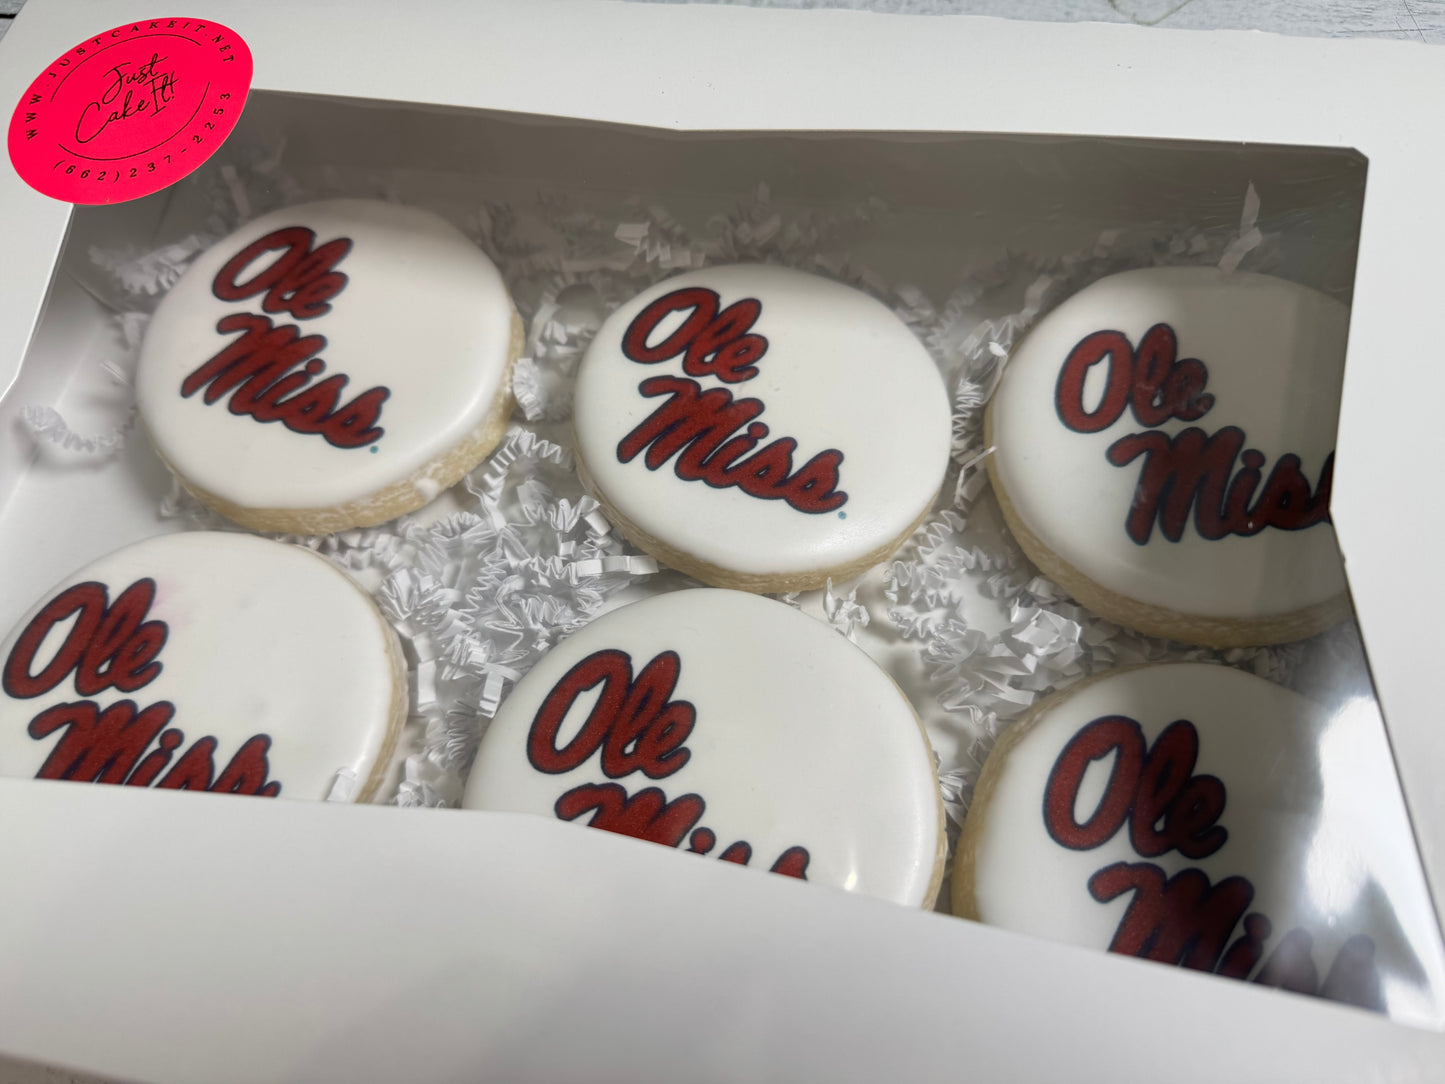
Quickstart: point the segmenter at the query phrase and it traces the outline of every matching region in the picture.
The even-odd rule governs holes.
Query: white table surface
[[[1392,38],[1445,44],[1445,0],[719,0],[761,6],[806,8],[829,7],[930,14],[973,14],[1046,21],[1132,22],[1141,25],[1185,29],[1250,29],[1305,36]],[[7,4],[24,0],[0,0],[0,10]]]
[[[973,14],[1048,21],[1132,22],[1141,25],[1185,29],[1250,29],[1305,36],[1401,39],[1445,45],[1445,0],[701,0],[705,2],[731,2],[762,6],[805,8],[827,7],[928,14]],[[0,1084],[102,1084],[106,1082],[53,1068],[24,1064],[0,1057]],[[23,7],[26,0],[0,0],[0,38]],[[104,23],[103,10],[97,9],[98,20]],[[633,0],[637,2],[670,2],[666,0]]]
[[[926,14],[975,14],[1048,21],[1133,22],[1142,25],[1186,29],[1253,29],[1306,36],[1403,39],[1445,44],[1445,0],[720,0],[757,6],[853,8]],[[10,21],[23,7],[26,0],[0,0],[0,36],[4,35]]]

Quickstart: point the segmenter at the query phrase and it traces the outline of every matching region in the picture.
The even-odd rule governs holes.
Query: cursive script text
[[[106,82],[99,98],[91,101],[82,107],[76,123],[75,137],[78,143],[89,143],[98,137],[112,124],[142,115],[155,116],[163,112],[174,97],[176,82],[175,70],[159,68],[169,58],[153,53],[149,60],[139,65],[123,62],[105,71]]]
[[[1167,324],[1156,324],[1144,335],[1136,349],[1120,331],[1099,331],[1085,337],[1072,349],[1059,374],[1054,403],[1062,424],[1078,433],[1097,433],[1112,427],[1127,411],[1148,431],[1122,436],[1107,448],[1106,459],[1120,468],[1142,458],[1139,477],[1124,527],[1129,538],[1140,546],[1149,543],[1156,523],[1166,540],[1180,542],[1191,519],[1199,536],[1213,541],[1231,534],[1248,537],[1271,527],[1299,531],[1328,520],[1334,453],[1325,458],[1317,484],[1311,485],[1296,454],[1283,454],[1265,477],[1265,454],[1248,447],[1245,431],[1230,425],[1211,435],[1193,425],[1171,436],[1157,430],[1168,420],[1198,421],[1215,405],[1215,397],[1205,390],[1209,371],[1199,359],[1177,357],[1177,336]],[[1107,366],[1103,393],[1092,411],[1084,402],[1085,380],[1097,365]]]
[[[572,667],[548,694],[534,718],[527,740],[527,759],[537,771],[562,775],[578,768],[599,752],[602,772],[610,781],[638,772],[653,780],[666,779],[688,763],[693,753],[684,746],[696,723],[696,709],[689,701],[673,699],[682,663],[676,651],[661,652],[634,677],[631,655],[610,648],[592,653]],[[698,826],[707,806],[703,797],[692,792],[669,800],[661,789],[651,785],[631,795],[617,782],[583,784],[566,791],[553,806],[558,818],[570,821],[591,814],[587,825],[676,848],[687,842],[690,853],[708,854],[716,847],[717,836],[711,829]],[[600,686],[600,694],[581,728],[567,741],[559,742],[564,720],[581,694]],[[804,879],[810,855],[804,847],[789,847],[772,863],[771,871]],[[754,851],[746,841],[736,841],[719,853],[720,860],[747,865]]]
[[[217,775],[214,756],[220,742],[213,736],[201,737],[176,758],[185,738],[181,730],[169,727],[176,705],[164,700],[141,709],[132,699],[122,699],[102,708],[92,699],[55,704],[34,716],[26,731],[36,741],[60,735],[36,778],[276,796],[282,784],[268,780],[270,737],[261,733],[248,738]],[[134,581],[111,603],[106,585],[90,580],[59,593],[26,625],[0,672],[4,692],[15,699],[30,699],[55,690],[73,675],[75,691],[88,698],[110,689],[131,693],[149,686],[164,669],[158,658],[169,636],[166,623],[148,619],[157,584],[148,578]],[[48,659],[39,657],[47,638],[73,618],[70,628]]]
[[[1101,904],[1129,894],[1129,904],[1109,944],[1110,951],[1179,965],[1255,982],[1378,1009],[1382,1008],[1380,985],[1373,963],[1375,946],[1368,937],[1356,936],[1344,943],[1323,983],[1312,958],[1313,936],[1302,927],[1287,931],[1266,960],[1263,952],[1274,926],[1264,914],[1248,911],[1256,889],[1246,877],[1233,875],[1214,883],[1203,870],[1189,867],[1169,877],[1156,863],[1117,861],[1096,871],[1087,882],[1090,895]],[[1043,808],[1044,828],[1056,843],[1071,850],[1091,850],[1104,844],[1127,825],[1131,848],[1142,857],[1158,857],[1173,851],[1195,861],[1218,853],[1228,841],[1228,831],[1217,823],[1226,806],[1226,785],[1215,776],[1194,774],[1200,746],[1196,727],[1186,719],[1173,722],[1148,746],[1139,723],[1123,715],[1099,717],[1076,733],[1056,759],[1045,786]],[[1084,777],[1090,766],[1111,758],[1113,763],[1103,793],[1083,821],[1075,816]]]
[[[651,414],[623,438],[616,449],[619,461],[627,464],[645,451],[644,466],[656,472],[675,456],[674,474],[685,481],[702,481],[714,488],[736,487],[756,499],[781,500],[800,512],[818,514],[838,510],[849,496],[838,488],[843,452],[832,448],[816,454],[794,472],[792,460],[798,441],[785,436],[758,447],[769,434],[769,425],[757,420],[766,406],[757,398],[735,399],[726,388],[703,389],[696,379],[660,376],[642,381],[638,391],[645,397],[667,397]],[[714,290],[696,287],[676,290],[651,303],[630,324],[621,343],[624,355],[638,364],[651,365],[681,357],[683,370],[691,378],[715,377],[727,385],[747,381],[758,375],[757,363],[767,353],[768,339],[750,330],[764,310],[758,299],[743,299],[719,311],[720,297]],[[687,313],[680,324],[655,343],[660,326],[680,313]]]
[[[220,334],[242,333],[183,379],[179,392],[187,399],[204,389],[203,402],[210,405],[229,395],[228,411],[265,423],[278,421],[296,433],[321,435],[334,447],[349,449],[374,444],[386,431],[378,425],[390,388],[373,387],[344,402],[341,396],[350,379],[340,373],[316,380],[327,368],[317,355],[328,343],[321,334],[302,335],[296,324],[275,325],[267,315],[236,313],[221,318],[216,325]],[[215,298],[230,302],[260,297],[262,312],[309,320],[330,312],[332,300],[345,289],[349,277],[335,268],[351,252],[352,242],[344,237],[316,246],[316,232],[300,226],[277,229],[246,246],[223,266],[211,283]]]

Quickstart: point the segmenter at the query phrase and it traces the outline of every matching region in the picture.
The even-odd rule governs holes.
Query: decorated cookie
[[[1050,313],[1014,350],[988,414],[991,475],[1008,524],[1031,559],[1085,605],[1108,618],[1147,633],[1215,647],[1283,642],[1311,635],[1343,619],[1348,611],[1342,568],[1329,518],[1329,500],[1348,317],[1347,307],[1310,289],[1273,277],[1203,267],[1130,271],[1095,282]]]
[[[716,586],[766,592],[808,589],[861,572],[889,556],[930,509],[947,467],[950,445],[950,408],[939,373],[924,347],[884,305],[853,289],[812,275],[770,266],[738,265],[690,272],[658,284],[616,311],[601,327],[579,370],[574,417],[581,472],[611,517],[634,543],[673,567]]]
[[[80,570],[47,593],[0,647],[0,769],[2,775],[314,799],[343,796],[364,801],[376,794],[407,711],[406,672],[397,639],[371,600],[340,571],[306,549],[241,534],[196,532],[157,537],[122,549]]]
[[[1368,812],[1380,795],[1323,772],[1320,749],[1332,720],[1324,710],[1286,689],[1233,668],[1204,664],[1173,664],[1115,671],[1045,700],[1007,731],[990,755],[976,789],[957,851],[953,883],[953,913],[1032,934],[1378,1008],[1381,996],[1372,926],[1395,921],[1388,911],[1372,917],[1370,900],[1388,900],[1388,893],[1343,887],[1361,883],[1360,848],[1377,830]],[[1389,933],[1380,951],[1399,942]]]
[[[462,803],[468,808],[536,813],[643,839],[689,852],[915,905],[930,906],[940,885],[944,852],[941,806],[928,745],[913,708],[885,672],[829,627],[781,603],[736,591],[688,590],[652,598],[608,613],[557,646],[519,683],[485,733]]]
[[[431,212],[379,202],[342,200],[286,208],[253,221],[200,256],[165,298],[147,329],[136,382],[141,417],[156,449],[192,494],[236,522],[260,530],[314,534],[377,524],[427,503],[479,463],[501,438],[511,407],[510,366],[522,349],[522,328],[497,269],[467,238]]]

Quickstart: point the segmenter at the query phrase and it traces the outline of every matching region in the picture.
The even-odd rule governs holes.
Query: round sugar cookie
[[[579,368],[574,417],[580,474],[626,537],[667,564],[712,585],[762,592],[805,590],[858,574],[889,556],[929,511],[941,485],[950,454],[950,407],[940,374],[925,348],[887,307],[857,290],[816,276],[772,266],[733,265],[686,273],[652,287],[613,313],[598,331]]]
[[[1398,966],[1401,946],[1387,890],[1364,891],[1370,879],[1360,860],[1360,846],[1377,847],[1376,777],[1358,783],[1322,766],[1321,750],[1334,722],[1327,711],[1289,690],[1228,666],[1173,664],[1119,670],[1091,679],[1042,701],[1003,735],[984,765],[956,853],[952,889],[953,914],[1056,940],[1131,955],[1379,1008],[1379,968]]]
[[[429,211],[373,201],[337,200],[287,208],[256,219],[201,255],[165,297],[146,330],[136,382],[140,415],[156,449],[189,491],[210,507],[251,529],[312,534],[379,524],[427,503],[478,464],[499,442],[511,410],[510,367],[523,348],[523,329],[497,269],[468,238]]]
[[[406,669],[397,638],[369,597],[342,572],[304,548],[237,533],[190,532],[152,538],[106,556],[71,575],[43,596],[0,648],[0,775],[317,799],[330,797],[341,772],[341,791],[356,801],[370,800],[382,782],[408,709]]]
[[[1315,291],[1274,277],[1205,268],[1131,270],[1093,283],[1046,316],[1014,350],[988,412],[989,469],[1007,523],[1033,562],[1097,614],[1149,634],[1218,647],[1284,642],[1309,636],[1342,620],[1349,613],[1345,582],[1328,509],[1348,318],[1347,307]]]
[[[484,735],[464,796],[465,808],[529,812],[596,827],[719,859],[918,906],[930,906],[940,886],[945,850],[941,806],[928,743],[912,707],[888,675],[858,648],[821,623],[777,601],[739,592],[699,589],[657,596],[607,613],[557,646],[517,685]]]

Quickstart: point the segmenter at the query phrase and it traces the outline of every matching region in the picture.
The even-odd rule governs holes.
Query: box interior
[[[156,514],[172,482],[139,433],[109,460],[28,439],[19,425],[25,407],[53,406],[78,433],[102,432],[125,422],[130,393],[96,362],[121,353],[109,315],[122,300],[94,260],[95,250],[151,249],[212,228],[218,192],[239,202],[225,211],[244,218],[290,201],[287,183],[300,183],[311,193],[389,198],[433,209],[461,226],[501,207],[524,209],[515,248],[584,271],[593,255],[546,228],[547,216],[603,217],[661,206],[691,234],[765,193],[774,208],[835,218],[830,253],[891,283],[911,285],[938,304],[1012,252],[1037,255],[1041,266],[1098,244],[1104,231],[1238,230],[1246,190],[1253,184],[1262,201],[1259,228],[1277,241],[1271,272],[1349,302],[1360,234],[1368,162],[1347,148],[926,133],[681,133],[533,116],[258,92],[225,150],[183,184],[144,200],[113,207],[78,208],[19,382],[0,406],[0,568],[0,631],[14,626],[45,586],[102,553],[180,525]],[[1388,1013],[1395,1021],[1440,1028],[1445,954],[1368,674],[1332,689],[1339,716],[1353,721],[1332,760],[1375,797],[1354,870],[1332,890],[1357,894],[1352,904],[1390,930],[1394,942],[1380,947]],[[908,647],[874,626],[858,638],[908,689],[943,760],[958,756],[967,738],[922,685]],[[1023,299],[1017,278],[984,292],[962,316],[981,319],[1017,310]],[[253,207],[227,169],[281,176],[264,207]],[[982,595],[972,619],[997,631],[1007,619]],[[522,276],[511,281],[524,318],[537,299]],[[985,507],[977,529],[1001,531]]]

